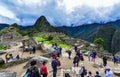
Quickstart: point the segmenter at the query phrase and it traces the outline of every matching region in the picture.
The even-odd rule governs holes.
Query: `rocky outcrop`
[[[22,35],[18,33],[16,28],[15,28],[11,26],[5,28],[0,31],[0,44],[5,44],[9,42],[9,43],[12,42],[18,41],[24,37],[20,36]]]
[[[40,67],[41,66],[43,61],[47,61],[45,62],[51,61],[51,59],[41,56],[37,56],[33,58],[24,66],[24,68],[28,68],[29,67],[32,60],[35,60],[37,63],[37,67]]]
[[[18,61],[17,59],[10,62],[6,63],[5,67],[7,68],[8,67],[20,64],[26,62],[32,58],[33,57],[28,57],[26,58],[20,58]]]
[[[16,72],[9,71],[1,70],[0,71],[0,77],[16,77]]]
[[[93,65],[93,67],[98,68],[102,68],[102,63],[98,62],[95,62]]]

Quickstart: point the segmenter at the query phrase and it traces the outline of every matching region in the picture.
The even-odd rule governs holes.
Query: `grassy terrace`
[[[51,43],[55,42],[60,46],[63,48],[70,48],[70,45],[64,44],[59,40],[59,37],[53,37],[46,35],[40,35],[35,37],[33,37],[39,41],[39,42],[44,41],[45,44],[53,44]],[[63,37],[62,35],[63,40],[65,37],[66,36]]]

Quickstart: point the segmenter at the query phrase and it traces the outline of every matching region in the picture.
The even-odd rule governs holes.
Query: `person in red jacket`
[[[43,71],[43,75],[42,73],[43,77],[47,77],[48,74],[47,67],[45,64],[46,64],[45,60],[42,64],[41,68]]]

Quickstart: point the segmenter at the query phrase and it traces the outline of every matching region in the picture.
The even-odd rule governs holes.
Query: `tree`
[[[101,38],[96,38],[93,43],[99,47],[97,48],[101,51],[104,50],[103,43],[104,45],[104,40]]]

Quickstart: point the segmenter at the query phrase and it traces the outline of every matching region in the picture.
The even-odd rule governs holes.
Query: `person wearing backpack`
[[[96,73],[95,77],[101,77],[98,71],[96,71]]]
[[[81,77],[85,77],[83,76],[87,74],[87,70],[86,70],[84,65],[82,63],[80,70],[79,69],[80,75]]]
[[[91,70],[90,72],[89,70],[87,77],[93,77],[92,74]]]
[[[107,57],[105,55],[103,58],[103,66],[106,67],[107,65]]]
[[[41,77],[39,73],[39,71],[36,65],[36,61],[34,60],[32,60],[30,64],[31,65],[27,70],[24,76],[22,77]]]
[[[71,52],[72,54],[71,50],[69,50],[67,51],[68,55],[68,58],[71,59]]]
[[[46,64],[45,60],[42,64],[41,68],[40,69],[40,73],[43,77],[47,77],[48,73],[47,68],[45,64]]]
[[[53,71],[53,77],[56,77],[57,73],[58,62],[56,57],[54,56],[52,61],[51,64]]]
[[[77,65],[77,68],[79,63],[79,58],[77,54],[75,55],[77,56],[75,56],[73,61],[74,67]]]
[[[57,53],[58,52],[54,51],[53,50],[52,57],[57,57]]]

